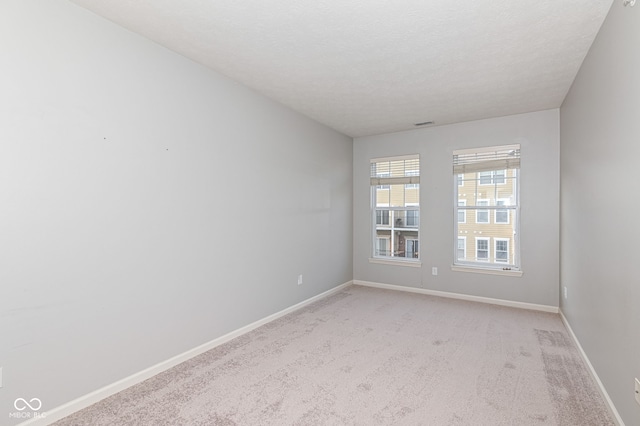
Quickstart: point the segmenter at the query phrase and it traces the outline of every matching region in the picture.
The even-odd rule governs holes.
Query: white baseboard
[[[132,386],[150,378],[179,364],[216,347],[272,321],[306,306],[316,301],[338,292],[351,285],[352,280],[271,315],[194,348],[132,375],[60,406],[46,412],[40,417],[23,422],[18,426],[39,426],[48,425]]]
[[[422,294],[441,297],[484,303],[510,307],[553,313],[559,313],[559,307],[521,302],[490,298],[463,294],[439,291],[420,288],[402,286],[378,283],[366,281],[354,280],[352,284],[358,285],[393,290],[417,293]]]
[[[592,376],[596,382],[603,397],[612,415],[613,415],[619,426],[625,426],[625,425],[616,408],[608,394],[604,386],[590,361],[582,347],[577,337],[573,331],[567,319],[560,309],[560,315],[564,324],[579,350],[582,357],[587,365]]]

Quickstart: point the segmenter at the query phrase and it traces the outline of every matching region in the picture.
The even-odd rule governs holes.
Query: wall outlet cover
[[[640,404],[640,380],[637,378],[635,378],[635,399],[638,404]]]

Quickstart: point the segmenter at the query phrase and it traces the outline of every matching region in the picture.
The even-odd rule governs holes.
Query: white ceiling
[[[448,0],[276,0],[71,0],[82,6],[152,40],[234,79],[253,89],[343,133],[354,137],[412,129],[417,122],[432,121],[439,125],[554,108],[560,106],[611,5],[613,0],[480,0],[470,1]]]

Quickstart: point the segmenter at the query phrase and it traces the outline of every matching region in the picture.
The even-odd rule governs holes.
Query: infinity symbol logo
[[[15,400],[14,405],[15,409],[19,411],[23,411],[29,407],[32,411],[38,411],[42,407],[42,403],[40,399],[36,398],[32,398],[29,402],[23,398],[19,398]]]

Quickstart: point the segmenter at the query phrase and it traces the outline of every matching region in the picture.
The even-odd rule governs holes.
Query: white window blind
[[[385,158],[371,159],[371,166],[370,181],[372,186],[402,184],[419,184],[420,180],[419,158],[418,155],[410,155],[401,157]]]
[[[490,147],[477,149],[471,149],[457,150],[453,152],[453,174],[458,174],[473,173],[500,170],[516,169],[520,168],[520,144],[510,145]]]

